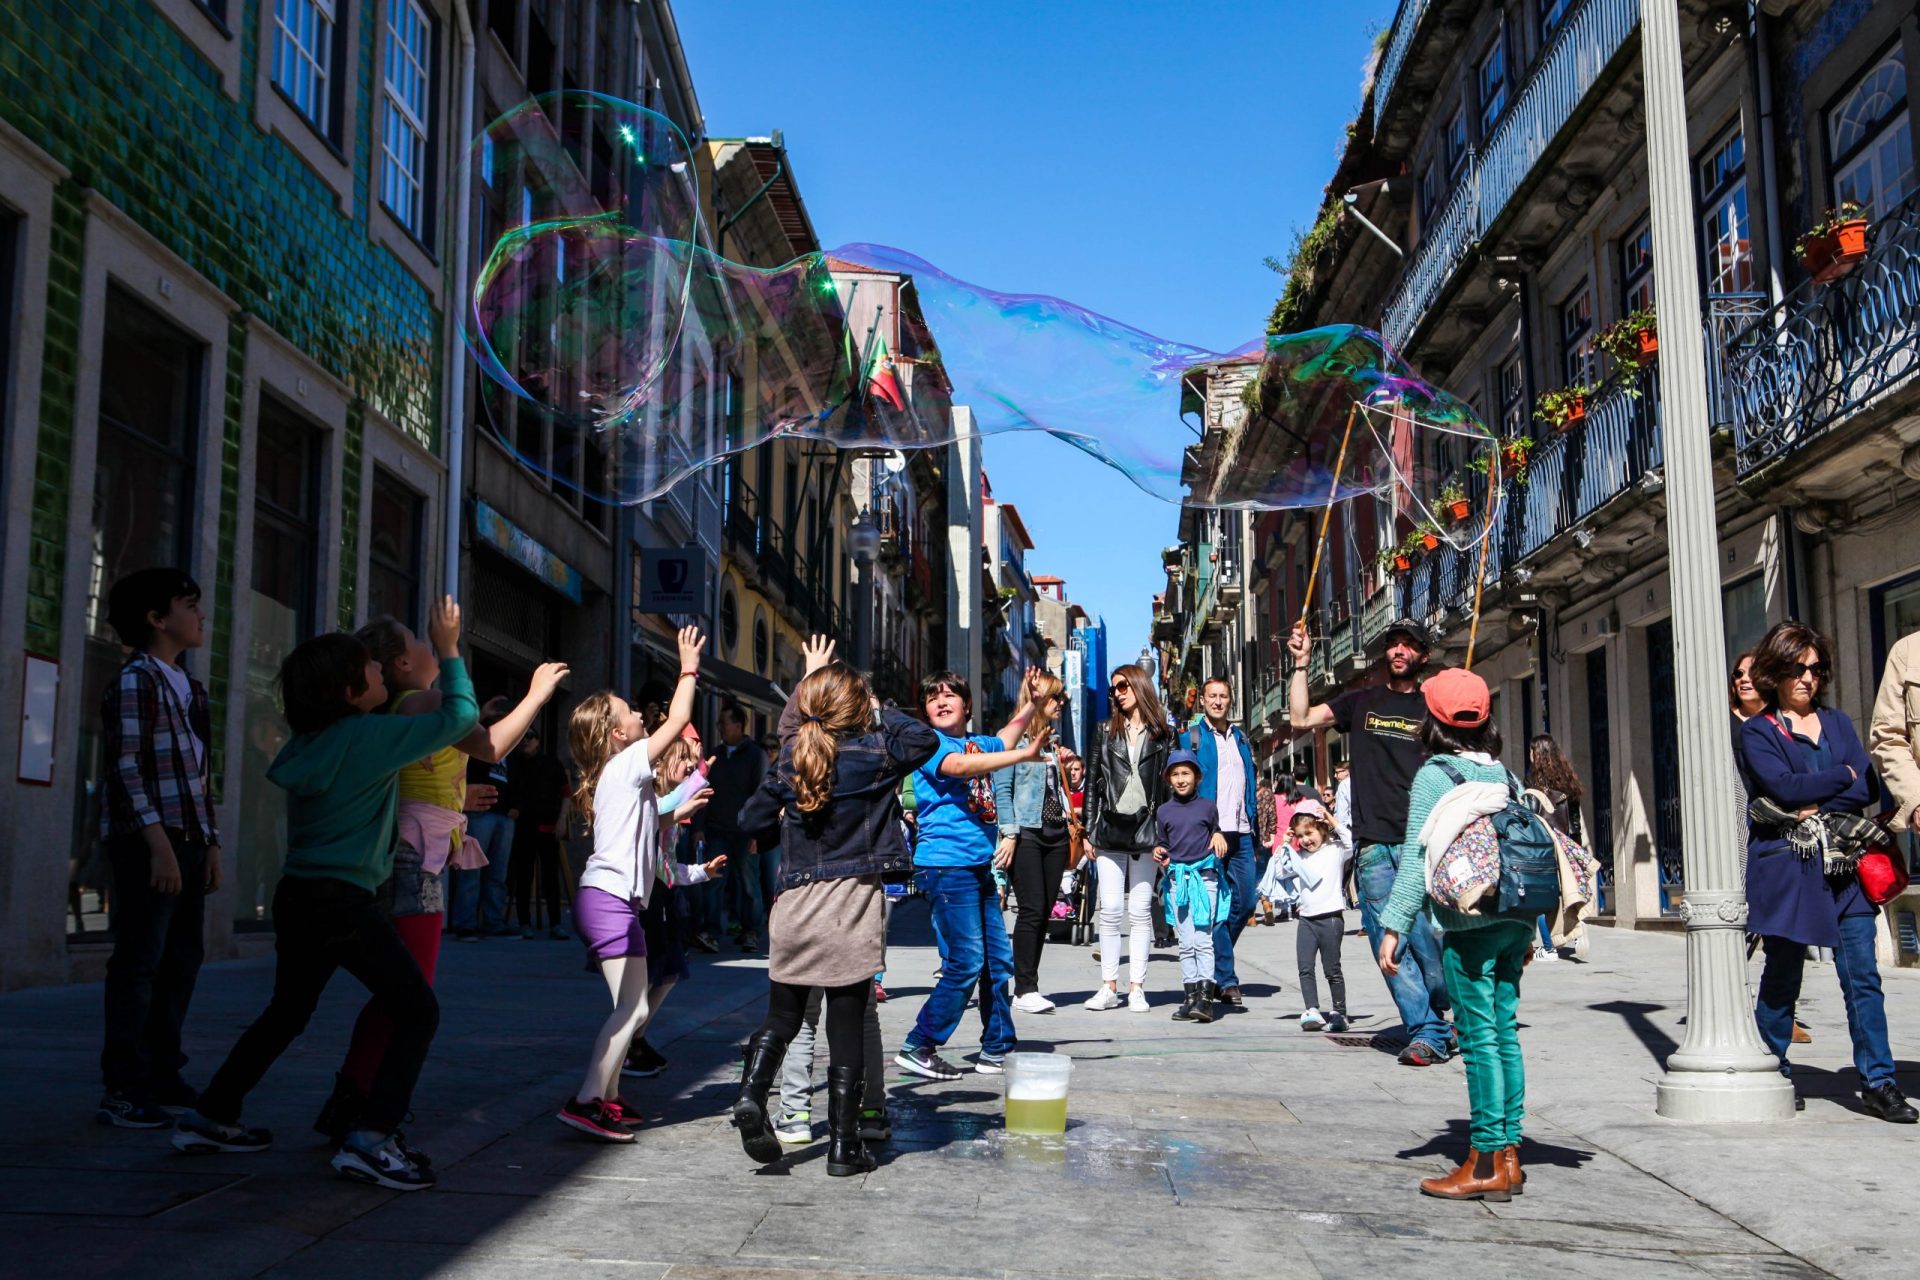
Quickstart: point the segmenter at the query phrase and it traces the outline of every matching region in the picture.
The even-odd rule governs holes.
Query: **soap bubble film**
[[[1431,519],[1435,478],[1493,451],[1490,435],[1465,403],[1422,380],[1369,329],[1338,326],[1273,337],[1224,353],[1165,339],[1057,297],[996,291],[958,278],[901,248],[857,243],[764,269],[715,255],[700,219],[697,154],[672,122],[642,106],[574,90],[540,96],[489,124],[464,160],[490,193],[482,265],[463,333],[492,390],[482,397],[495,431],[526,463],[599,501],[645,502],[727,456],[784,435],[866,450],[942,446],[956,438],[955,405],[970,408],[973,433],[1043,431],[1112,467],[1153,497],[1203,507],[1282,511],[1383,494],[1416,519]],[[1203,441],[1193,391],[1208,375],[1237,368],[1258,370]]]

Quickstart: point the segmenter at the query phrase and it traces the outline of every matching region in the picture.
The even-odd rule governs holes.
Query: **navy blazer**
[[[1784,731],[1785,721],[1768,712],[1752,717],[1741,726],[1741,755],[1754,797],[1764,795],[1790,811],[1813,805],[1823,812],[1864,813],[1871,799],[1870,762],[1851,719],[1841,711],[1821,706],[1818,711],[1823,740],[1834,763],[1816,771],[1808,761],[1809,743]],[[1817,860],[1799,858],[1774,828],[1750,825],[1747,862],[1748,932],[1807,945],[1833,948],[1839,945],[1838,923],[1843,915],[1870,914],[1875,910],[1862,894],[1856,876],[1830,882]]]

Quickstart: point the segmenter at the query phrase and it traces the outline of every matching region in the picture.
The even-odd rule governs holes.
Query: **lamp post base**
[[[1795,1116],[1794,1091],[1790,1079],[1775,1072],[1695,1071],[1667,1071],[1656,1084],[1656,1113],[1664,1118],[1689,1123],[1732,1123],[1787,1121]]]

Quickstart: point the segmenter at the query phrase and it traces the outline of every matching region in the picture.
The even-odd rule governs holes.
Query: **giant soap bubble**
[[[1167,340],[1056,297],[996,291],[964,281],[901,249],[859,243],[763,269],[715,255],[699,216],[701,156],[665,116],[605,95],[570,91],[538,97],[491,123],[470,148],[456,191],[476,176],[489,196],[485,258],[462,329],[499,402],[522,424],[505,442],[531,465],[601,501],[644,502],[726,456],[785,435],[862,449],[922,449],[955,439],[955,405],[970,407],[974,432],[1044,431],[1117,469],[1147,493],[1174,503],[1265,510],[1318,507],[1365,493],[1394,495],[1422,512],[1431,504],[1433,478],[1493,452],[1491,437],[1466,404],[1421,380],[1371,331],[1345,325],[1271,338],[1225,353]],[[1249,390],[1203,439],[1181,408],[1195,379],[1258,365]]]

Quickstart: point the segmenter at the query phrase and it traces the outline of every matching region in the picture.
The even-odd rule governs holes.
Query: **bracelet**
[[[682,670],[679,674],[679,678],[688,678],[690,677],[697,678],[699,674],[697,670]]]

